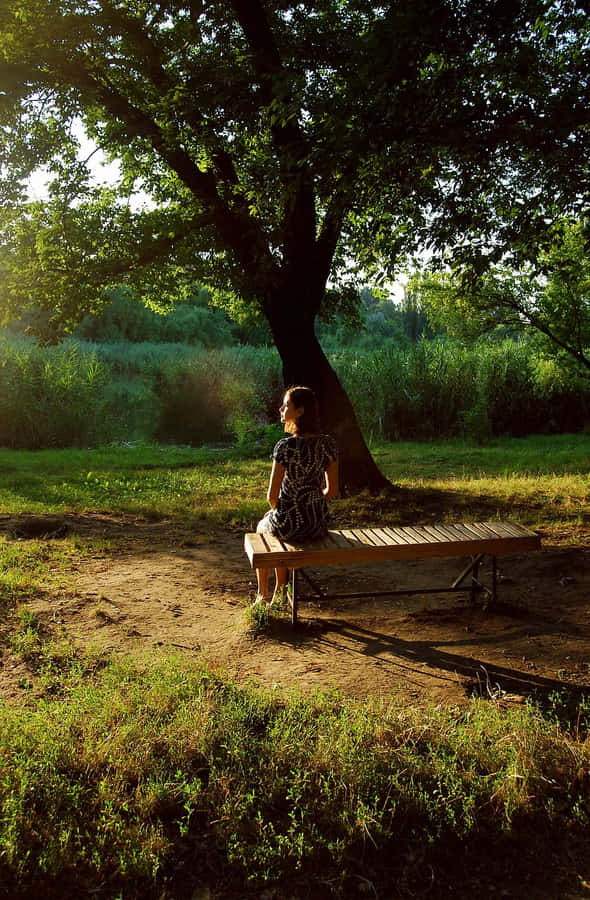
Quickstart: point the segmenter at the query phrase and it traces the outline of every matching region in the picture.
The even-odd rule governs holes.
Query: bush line
[[[180,344],[113,343],[93,344],[70,340],[56,346],[40,347],[32,339],[7,335],[0,345],[0,446],[22,449],[96,445],[139,440],[199,446],[211,442],[231,442],[254,454],[261,444],[266,448],[265,429],[276,420],[283,387],[280,360],[274,348],[245,346],[211,349]],[[332,361],[349,394],[364,433],[369,439],[412,440],[465,437],[482,441],[492,437],[578,431],[590,417],[590,384],[523,341],[483,342],[470,348],[446,340],[423,341],[402,348],[389,342],[378,350],[359,352],[350,349],[332,355]]]

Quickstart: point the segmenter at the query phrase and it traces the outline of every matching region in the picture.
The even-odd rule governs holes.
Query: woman
[[[330,436],[320,433],[318,404],[314,392],[308,387],[298,386],[287,389],[280,410],[280,417],[288,436],[275,445],[272,456],[273,462],[267,498],[271,509],[258,524],[257,532],[273,534],[279,539],[301,541],[320,538],[327,530],[327,501],[338,494],[338,450],[335,442]],[[274,593],[271,600],[268,589],[270,569],[257,569],[258,592],[256,602],[271,602],[281,597],[287,580],[288,568],[277,568]]]

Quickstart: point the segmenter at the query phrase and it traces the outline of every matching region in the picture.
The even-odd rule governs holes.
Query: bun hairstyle
[[[287,393],[293,404],[296,409],[303,407],[304,412],[295,422],[291,423],[291,428],[287,429],[294,435],[309,434],[319,434],[320,428],[319,405],[315,394],[309,387],[303,386],[296,386],[288,388]]]

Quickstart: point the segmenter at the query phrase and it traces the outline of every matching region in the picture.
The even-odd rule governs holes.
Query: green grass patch
[[[588,825],[588,806],[575,785],[580,769],[590,766],[590,745],[569,735],[567,742],[555,724],[530,706],[507,713],[485,701],[473,701],[466,710],[436,707],[426,713],[390,702],[352,702],[332,692],[309,698],[237,686],[222,676],[171,659],[140,668],[118,661],[92,677],[75,669],[63,676],[59,699],[46,699],[26,708],[4,706],[0,723],[1,777],[0,865],[5,883],[40,889],[42,884],[100,883],[102,897],[156,897],[163,883],[193,890],[205,884],[255,895],[266,884],[288,887],[290,897],[320,881],[349,897],[364,879],[382,887],[393,874],[402,878],[410,846],[507,832],[515,823],[547,828],[562,820],[582,829]]]
[[[457,478],[498,477],[576,474],[589,476],[590,470],[590,434],[563,434],[559,435],[494,439],[482,444],[469,441],[454,440],[430,442],[400,442],[393,444],[376,443],[373,452],[378,463],[394,482],[410,483],[417,480],[451,480]]]
[[[236,451],[142,445],[109,447],[96,450],[28,451],[0,451],[0,502],[6,514],[106,512],[160,518],[168,516],[250,528],[266,508],[265,497],[270,467],[268,458],[244,459]],[[425,491],[439,493],[442,515],[445,495],[450,516],[456,515],[458,500],[476,513],[484,500],[491,514],[504,514],[508,509],[530,521],[586,521],[590,511],[590,435],[561,435],[554,436],[496,439],[482,446],[462,441],[380,444],[373,447],[376,461],[391,481],[417,493],[415,515],[419,521],[421,498],[426,506]],[[349,501],[337,501],[333,506],[337,519],[379,512],[379,503],[364,503],[355,497]],[[385,503],[384,515],[395,515],[396,504]]]
[[[548,714],[531,704],[507,710],[491,700],[473,700],[461,708],[412,708],[393,699],[356,702],[331,691],[310,698],[248,686],[240,688],[223,675],[161,653],[144,664],[106,660],[56,639],[27,603],[45,590],[58,600],[71,572],[88,555],[106,550],[100,539],[69,535],[58,541],[0,539],[0,612],[9,626],[3,643],[30,667],[31,678],[25,704],[0,704],[0,880],[8,896],[65,897],[89,892],[108,899],[200,896],[260,896],[262,890],[277,890],[276,896],[388,896],[394,882],[420,892],[415,880],[417,849],[422,872],[442,873],[461,847],[476,846],[480,860],[514,835],[585,834],[589,824],[590,700],[554,695]],[[81,451],[0,452],[0,500],[6,515],[99,513],[172,517],[182,525],[201,519],[212,527],[251,527],[263,510],[270,466],[268,459],[242,459],[237,452],[140,445]],[[380,467],[405,492],[391,497],[352,497],[334,503],[337,524],[397,521],[397,517],[505,515],[574,534],[577,523],[590,521],[589,435],[496,440],[482,446],[460,442],[381,444],[373,448]],[[267,626],[264,611],[250,614],[251,639]]]
[[[16,603],[25,601],[40,592],[42,584],[57,590],[63,586],[64,574],[80,551],[80,545],[77,540],[62,542],[29,541],[22,543],[0,537],[0,610],[12,608]]]
[[[246,517],[256,516],[265,506],[266,481],[269,469],[269,460],[244,460],[237,451],[140,445],[110,447],[97,450],[27,451],[0,451],[0,502],[5,512],[12,515],[102,512],[139,515],[160,518],[168,516],[203,518],[213,521],[241,521]]]

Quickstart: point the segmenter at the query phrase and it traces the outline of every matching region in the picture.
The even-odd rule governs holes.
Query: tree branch
[[[184,91],[177,91],[178,84],[171,79],[167,71],[163,52],[157,41],[144,30],[137,18],[125,15],[121,9],[110,10],[108,18],[103,18],[105,28],[111,31],[114,23],[114,35],[124,34],[133,44],[136,50],[135,61],[138,67],[158,89],[161,96],[174,97],[174,102],[184,119],[207,148],[211,156],[211,161],[221,177],[235,188],[239,183],[232,159],[225,149],[212,129],[207,127],[203,117],[196,115],[197,110],[194,105],[186,103]]]
[[[523,317],[533,328],[548,337],[550,341],[576,359],[582,366],[590,371],[590,358],[585,355],[582,349],[578,349],[575,345],[569,343],[559,338],[547,324],[531,310],[524,305],[513,299],[505,298],[504,304],[515,311],[519,315]]]
[[[265,238],[259,226],[249,214],[245,205],[233,210],[217,191],[217,179],[213,172],[203,172],[178,142],[174,142],[154,120],[125,97],[101,74],[96,75],[81,64],[60,58],[52,64],[66,85],[75,84],[78,90],[82,89],[86,99],[99,103],[116,119],[125,124],[129,130],[130,135],[147,140],[155,151],[179,177],[209,213],[224,243],[233,250],[244,271],[256,284],[261,269],[267,270],[274,268],[274,264]]]
[[[182,230],[169,237],[162,237],[146,245],[142,243],[140,253],[133,259],[106,262],[96,267],[96,271],[106,277],[110,277],[127,273],[164,261],[169,257],[171,251],[183,241],[194,229],[213,224],[213,217],[209,214],[203,214],[190,219]]]
[[[259,82],[262,105],[270,109],[275,105],[277,114],[271,115],[270,130],[275,148],[281,160],[281,176],[290,203],[285,222],[285,253],[298,267],[313,250],[316,228],[315,194],[312,175],[309,163],[310,145],[298,122],[299,108],[295,113],[293,109],[294,99],[289,75],[284,67],[280,51],[274,37],[266,11],[260,0],[229,0],[252,53],[254,68]],[[281,108],[285,109],[285,115],[281,115]]]

